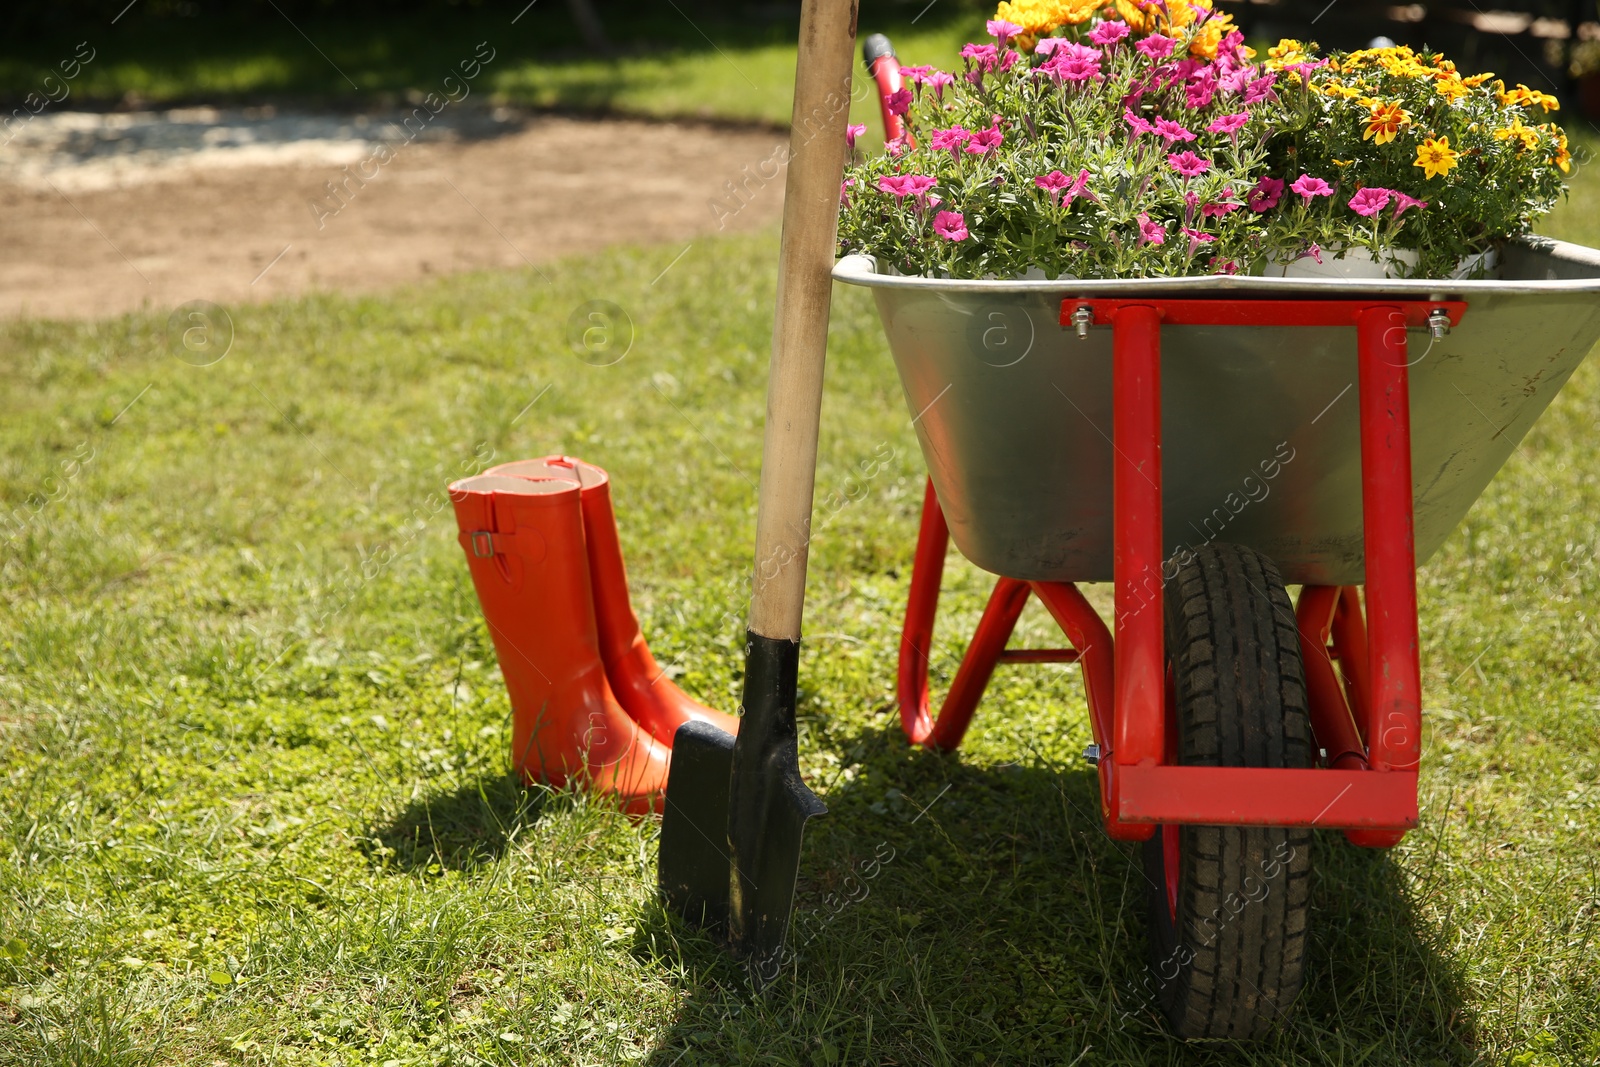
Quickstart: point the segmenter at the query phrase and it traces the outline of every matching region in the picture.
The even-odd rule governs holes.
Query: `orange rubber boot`
[[[568,456],[553,456],[495,466],[485,474],[529,478],[564,478],[578,481],[581,486],[581,504],[597,620],[600,652],[610,682],[621,704],[657,741],[670,745],[678,727],[690,720],[706,722],[729,734],[737,734],[739,718],[719,712],[692,699],[671,681],[652,656],[630,603],[626,574],[609,489],[609,477],[603,469]]]
[[[661,808],[671,752],[638,726],[613,697],[599,650],[582,523],[579,486],[573,481],[477,476],[450,485],[463,547],[511,701],[513,713],[512,761],[525,780],[545,779],[557,786],[574,780],[599,793],[614,796],[629,813],[640,814]]]

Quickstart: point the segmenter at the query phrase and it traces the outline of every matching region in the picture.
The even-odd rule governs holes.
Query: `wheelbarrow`
[[[858,255],[839,261],[832,278],[872,289],[929,472],[900,653],[897,697],[910,741],[946,750],[957,748],[993,672],[1001,662],[1077,661],[1084,675],[1105,830],[1115,839],[1141,842],[1157,1000],[1179,1036],[1251,1038],[1283,1019],[1301,985],[1308,922],[1311,830],[1341,830],[1356,846],[1391,847],[1418,823],[1421,697],[1415,572],[1440,546],[1600,336],[1600,251],[1531,238],[1504,247],[1498,278],[1466,281],[1328,281],[1241,276],[1089,281],[971,281],[899,276]],[[764,467],[743,722],[737,741],[689,726],[679,733],[662,834],[660,884],[669,906],[721,927],[761,975],[780,957],[805,821],[822,807],[797,774],[793,709],[805,545],[783,531],[807,529],[827,297],[812,288],[805,309],[785,303],[797,233],[786,203],[784,257],[768,408],[767,462],[783,461],[772,478]],[[949,540],[998,580],[937,716],[930,713],[927,660]],[[843,14],[823,0],[804,5],[796,118],[811,113],[804,81],[810,49],[838,67]],[[1005,647],[1027,601],[1036,595],[1063,631],[1069,648],[1013,651]],[[818,388],[795,391],[791,313],[811,323],[806,358]],[[842,158],[824,188],[791,168],[788,191],[833,204]],[[1112,626],[1101,620],[1077,585],[1109,581],[1115,588]],[[867,57],[881,86],[895,64],[878,46]],[[767,609],[782,588],[786,614],[776,643]],[[811,433],[798,462],[790,445],[796,426]]]

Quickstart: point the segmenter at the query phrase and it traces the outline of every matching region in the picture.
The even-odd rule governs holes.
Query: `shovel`
[[[658,880],[663,902],[691,922],[720,929],[733,953],[746,960],[758,985],[776,976],[792,906],[804,825],[826,808],[800,777],[797,758],[796,699],[799,650],[840,188],[845,160],[856,8],[855,0],[803,0],[768,391],[750,618],[746,639],[742,716],[737,739],[707,724],[688,722],[675,735],[660,841]]]

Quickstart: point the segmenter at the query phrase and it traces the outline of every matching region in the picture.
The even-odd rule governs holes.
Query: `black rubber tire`
[[[1144,846],[1143,863],[1149,884],[1149,935],[1154,995],[1175,1033],[1182,1038],[1257,1039],[1283,1024],[1302,986],[1310,894],[1310,829],[1186,826],[1178,828],[1178,881],[1175,919],[1167,893],[1163,828]],[[1307,693],[1293,610],[1276,566],[1252,548],[1214,543],[1192,552],[1166,585],[1166,642],[1172,716],[1176,719],[1179,764],[1196,766],[1309,767],[1312,749]]]

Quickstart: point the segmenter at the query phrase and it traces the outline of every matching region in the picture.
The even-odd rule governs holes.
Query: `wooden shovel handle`
[[[786,185],[758,512],[750,630],[763,637],[796,641],[800,638],[812,506],[840,189],[847,152],[845,129],[848,121],[857,6],[854,0],[803,0]]]

